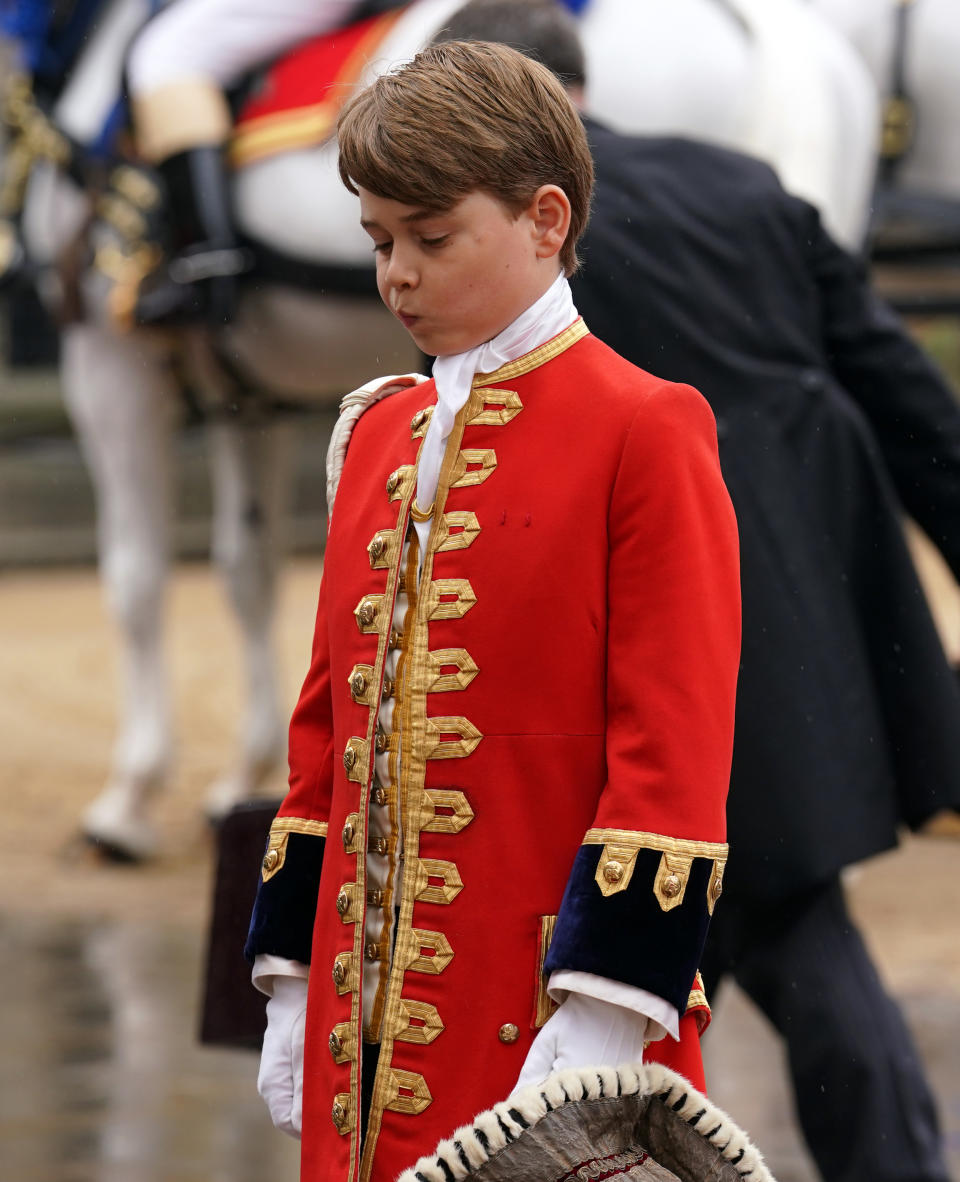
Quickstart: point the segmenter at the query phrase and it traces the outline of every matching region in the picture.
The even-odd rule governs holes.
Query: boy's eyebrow
[[[401,216],[400,221],[406,224],[424,220],[441,215],[441,211],[437,210],[421,209],[406,215]],[[371,229],[384,229],[379,223],[371,219],[361,219],[360,224],[362,229],[369,231]]]

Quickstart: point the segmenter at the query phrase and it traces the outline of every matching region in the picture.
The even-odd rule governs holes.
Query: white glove
[[[616,1067],[622,1064],[642,1062],[648,1018],[632,1010],[582,994],[571,992],[543,1027],[531,1045],[515,1089],[542,1082],[552,1072],[572,1067],[603,1066]]]
[[[266,1103],[275,1127],[299,1140],[301,1130],[305,1023],[308,983],[304,977],[278,976],[273,978],[273,993],[266,1006],[267,1028],[264,1037],[257,1086],[259,1093]]]

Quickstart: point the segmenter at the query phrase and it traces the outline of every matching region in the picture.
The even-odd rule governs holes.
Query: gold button
[[[663,893],[668,898],[673,898],[679,894],[681,889],[681,879],[675,874],[669,874],[663,881]]]
[[[375,603],[369,599],[365,599],[360,604],[357,610],[357,617],[362,625],[368,626],[372,625],[376,618],[377,611]]]
[[[427,409],[420,409],[413,417],[411,421],[411,431],[417,431],[424,423],[427,417],[428,413]]]
[[[371,796],[372,801],[379,806],[384,806],[387,802],[387,795],[385,791],[382,787],[377,787],[372,791]]]
[[[368,905],[375,907],[381,907],[382,905],[384,892],[380,889],[372,889],[367,891],[367,895],[366,896]]]
[[[329,1037],[328,1044],[331,1054],[335,1058],[341,1055],[343,1048],[343,1044],[342,1040],[336,1031],[332,1031]]]
[[[385,700],[390,698],[394,694],[395,682],[389,677],[385,675],[382,686],[382,698]]]
[[[354,826],[348,822],[344,827],[342,831],[342,839],[345,850],[349,850],[349,847],[353,841],[355,834]]]
[[[396,491],[400,484],[402,477],[399,469],[391,473],[387,480],[386,487],[388,494],[392,495]]]
[[[361,698],[365,692],[367,687],[367,682],[366,678],[362,672],[358,671],[353,674],[350,685],[352,696],[356,699]]]
[[[336,904],[336,909],[341,917],[345,915],[350,905],[350,899],[346,889],[341,889],[337,897]]]
[[[365,945],[364,954],[366,959],[372,961],[377,961],[380,957],[380,946],[376,943],[372,942]]]
[[[714,882],[712,890],[713,897],[715,901],[721,896],[723,889],[722,881],[721,878],[717,877]]]
[[[352,746],[348,746],[345,750],[343,756],[343,766],[347,772],[351,771],[356,763],[357,759],[357,752]]]
[[[387,751],[389,746],[389,736],[385,733],[379,730],[376,735],[375,746],[376,751],[381,754]]]
[[[368,852],[382,855],[386,854],[388,846],[387,839],[382,837],[370,838],[368,845]]]
[[[372,563],[378,562],[383,556],[387,547],[387,543],[383,535],[378,533],[372,539],[367,548],[370,559]]]
[[[279,861],[280,856],[278,849],[270,849],[265,855],[262,861],[262,869],[266,872],[274,871]]]
[[[517,1025],[513,1023],[506,1023],[499,1028],[498,1036],[501,1042],[505,1044],[511,1044],[517,1041],[519,1037],[519,1029]]]
[[[610,860],[605,865],[603,869],[603,875],[607,882],[613,884],[621,881],[624,875],[624,868],[622,864],[615,860]]]
[[[394,650],[402,646],[403,640],[403,634],[401,630],[395,628],[390,631],[388,644],[390,649]]]
[[[336,960],[333,967],[332,973],[333,981],[338,988],[342,987],[346,981],[346,968],[342,961]]]
[[[332,1108],[331,1116],[334,1124],[337,1129],[342,1128],[347,1119],[347,1115],[346,1108],[339,1102],[335,1102]]]

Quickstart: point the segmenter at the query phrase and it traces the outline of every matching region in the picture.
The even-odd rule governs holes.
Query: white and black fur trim
[[[775,1182],[759,1151],[734,1121],[680,1075],[659,1063],[606,1067],[570,1069],[555,1073],[541,1084],[528,1086],[480,1115],[438,1145],[434,1153],[424,1157],[400,1175],[396,1182],[462,1182],[549,1113],[567,1104],[629,1095],[650,1095],[666,1105],[711,1144],[746,1182]]]
[[[375,378],[343,397],[340,404],[340,414],[331,436],[326,462],[328,515],[332,515],[333,507],[351,436],[356,423],[367,409],[385,397],[428,380],[427,376],[417,373],[401,375],[392,375]]]

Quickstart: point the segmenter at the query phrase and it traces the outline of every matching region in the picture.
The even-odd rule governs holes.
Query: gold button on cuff
[[[342,917],[347,914],[350,904],[350,899],[349,895],[345,889],[341,889],[336,900],[336,907],[338,914]]]
[[[353,674],[350,683],[351,694],[355,700],[361,698],[365,692],[367,687],[367,680],[364,674],[359,671]]]
[[[624,868],[622,864],[615,860],[610,860],[605,865],[603,869],[603,875],[607,882],[616,883],[622,879],[624,874]]]
[[[262,861],[262,870],[268,873],[275,869],[279,861],[279,851],[275,849],[270,849],[265,855]]]
[[[506,1023],[499,1028],[498,1036],[501,1042],[505,1044],[511,1044],[516,1042],[519,1037],[519,1029],[517,1025],[513,1023]]]
[[[681,879],[675,874],[670,874],[664,879],[662,889],[664,895],[668,898],[674,898],[680,893],[681,887]]]
[[[342,839],[345,850],[349,852],[349,848],[352,843],[355,836],[355,830],[353,825],[347,822],[342,831]]]
[[[386,482],[386,491],[391,495],[397,490],[401,482],[402,477],[399,469],[398,469],[391,473]]]
[[[329,1037],[328,1044],[331,1055],[336,1058],[342,1054],[343,1048],[343,1044],[342,1040],[336,1031],[332,1031]]]
[[[346,967],[342,961],[338,960],[333,964],[332,977],[335,985],[339,988],[345,985],[347,976],[347,972]]]
[[[352,746],[348,746],[345,750],[343,756],[343,765],[346,771],[351,771],[356,764],[357,756],[357,752]]]

